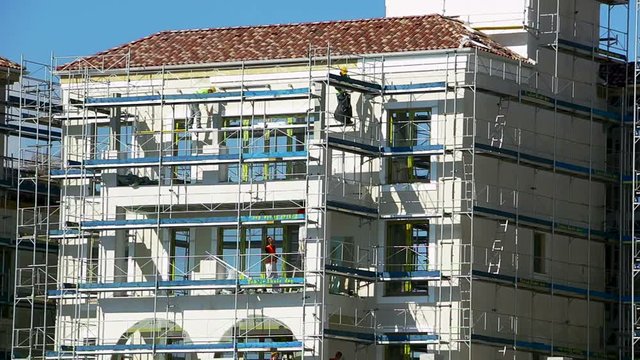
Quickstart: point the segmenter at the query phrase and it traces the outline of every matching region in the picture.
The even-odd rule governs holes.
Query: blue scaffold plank
[[[536,226],[544,227],[549,230],[554,229],[559,232],[586,237],[590,234],[592,238],[603,240],[618,240],[618,234],[566,224],[554,222],[547,220],[529,216],[521,215],[510,212],[478,206],[474,206],[473,209],[478,213],[490,215],[519,221],[521,223],[525,223]]]
[[[550,107],[554,107],[556,106],[565,110],[579,112],[586,116],[592,115],[597,118],[616,122],[627,121],[627,116],[617,113],[594,108],[569,102],[570,101],[561,100],[557,99],[531,91],[525,90],[521,90],[520,95],[535,102],[544,104]]]
[[[440,338],[437,334],[421,332],[409,333],[389,333],[377,334],[345,330],[331,329],[324,329],[324,335],[330,338],[361,343],[370,344],[388,345],[389,344],[436,344],[440,342]]]
[[[386,271],[380,272],[369,270],[359,269],[346,266],[327,264],[325,267],[326,271],[331,274],[358,278],[363,280],[372,281],[390,282],[395,281],[434,281],[442,279],[442,273],[439,271],[423,271],[419,270],[415,271]]]
[[[389,147],[383,147],[360,143],[353,140],[342,139],[330,136],[329,135],[328,140],[329,146],[346,151],[368,156],[422,156],[440,155],[444,153],[444,145],[431,144],[415,146]]]
[[[159,157],[146,157],[122,159],[90,159],[84,161],[85,167],[90,168],[121,168],[157,166],[161,164],[166,166],[187,165],[207,165],[237,162],[243,160],[250,162],[290,161],[305,160],[307,156],[307,151],[294,151],[290,152],[275,152],[253,153],[233,154],[201,155],[187,155]]]
[[[381,85],[375,83],[359,80],[348,77],[329,73],[329,85],[340,88],[345,89],[366,93],[376,94],[381,93],[382,89]]]
[[[547,167],[551,169],[555,168],[566,173],[575,174],[579,174],[585,176],[593,176],[593,178],[606,181],[618,181],[621,177],[617,174],[609,173],[603,170],[593,169],[586,167],[565,162],[557,161],[535,155],[524,153],[509,149],[496,147],[487,144],[479,143],[475,143],[475,148],[507,156],[515,160],[518,159],[523,162],[531,163],[532,164]]]
[[[306,98],[310,92],[309,88],[297,88],[293,89],[271,90],[265,90],[245,91],[244,94],[245,98],[249,100],[271,99],[286,98]]]
[[[309,95],[309,88],[295,88],[293,89],[271,90],[239,91],[223,92],[183,94],[148,95],[121,97],[112,97],[90,98],[85,99],[85,106],[102,106],[100,107],[149,104],[149,105],[166,103],[167,104],[201,103],[212,102],[219,102],[238,101],[242,99],[253,100],[282,99],[305,98]]]
[[[0,124],[0,132],[3,132],[9,135],[17,136],[19,135],[25,138],[40,140],[60,140],[62,136],[61,131],[42,129],[40,129],[28,126],[20,126],[13,124]]]
[[[151,344],[125,344],[121,345],[90,345],[76,346],[75,351],[79,353],[107,353],[130,352],[134,352],[138,353],[143,352],[149,352],[153,351],[154,346]]]
[[[369,344],[374,344],[376,340],[375,334],[371,333],[366,333],[350,331],[345,330],[329,329],[324,329],[324,336],[336,339]]]
[[[331,274],[358,278],[364,280],[370,281],[372,282],[376,280],[379,274],[375,271],[360,269],[353,268],[345,266],[326,264],[325,267],[326,271]]]
[[[376,343],[381,345],[390,344],[436,344],[440,342],[440,337],[437,335],[429,333],[387,333],[376,336]]]
[[[370,156],[378,156],[380,152],[380,147],[372,145],[365,144],[350,140],[333,137],[329,135],[328,140],[328,144],[333,147],[340,149]]]
[[[446,82],[432,82],[428,83],[414,83],[410,84],[388,85],[384,86],[384,94],[397,94],[417,92],[424,91],[431,91],[433,92],[438,91],[442,91],[446,90]]]
[[[262,152],[242,153],[242,159],[249,161],[257,162],[262,161],[274,161],[297,160],[305,160],[307,156],[307,151],[292,151],[290,152]]]
[[[430,145],[425,145],[406,147],[382,147],[381,152],[383,156],[424,156],[439,155],[444,154],[444,145],[436,145],[428,144]]]
[[[14,107],[20,107],[22,103],[23,110],[36,110],[40,112],[48,112],[50,107],[53,113],[63,113],[63,106],[58,104],[53,104],[43,100],[44,99],[22,98],[22,99],[18,96],[13,96],[11,95],[7,97],[7,105]]]
[[[379,273],[378,276],[380,281],[415,281],[442,280],[442,273],[439,271],[423,271],[419,270],[417,271],[388,271]]]
[[[288,278],[281,277],[277,278],[248,278],[240,279],[238,282],[241,287],[266,287],[276,285],[282,287],[297,287],[305,284],[304,278],[298,277],[294,277]]]
[[[128,167],[140,167],[157,166],[161,164],[169,166],[185,164],[208,164],[227,163],[239,161],[240,157],[238,154],[219,154],[217,155],[193,155],[158,157],[146,157],[122,159],[93,159],[85,160],[84,163],[87,168],[105,168]]]
[[[597,47],[595,47],[588,45],[564,39],[558,39],[558,44],[584,51],[588,53],[587,55],[594,53],[601,57],[607,58],[611,58],[616,59],[622,61],[626,61],[627,57],[623,54],[618,53]]]
[[[152,281],[126,282],[102,283],[81,283],[77,285],[80,292],[105,292],[121,290],[140,291],[159,289],[161,290],[182,289],[233,289],[238,287],[247,288],[252,288],[271,287],[275,286],[282,287],[299,287],[305,285],[304,278],[298,277],[289,278],[280,277],[276,278],[253,278],[231,279],[173,280],[165,280],[156,282]]]
[[[326,203],[328,208],[331,210],[342,212],[355,215],[361,215],[371,217],[378,217],[378,210],[374,208],[337,201],[327,200]]]
[[[79,237],[83,233],[79,230],[75,229],[61,229],[59,230],[50,230],[48,235],[52,238],[75,237]]]
[[[305,214],[280,214],[276,215],[262,215],[234,217],[219,217],[187,218],[133,219],[93,221],[80,222],[81,228],[87,230],[106,230],[130,228],[152,228],[157,226],[164,227],[189,226],[228,225],[233,225],[239,223],[273,223],[277,222],[286,223],[295,223],[304,222],[305,218]]]
[[[305,218],[305,214],[281,214],[277,215],[262,215],[240,216],[240,223],[260,223],[265,222],[270,223],[274,222],[289,223],[297,223],[304,222]]]
[[[303,350],[303,343],[299,341],[290,341],[286,342],[241,342],[237,343],[235,348],[232,342],[224,343],[198,343],[176,344],[134,344],[112,345],[84,345],[75,347],[75,352],[83,355],[94,354],[134,353],[143,353],[158,352],[162,353],[179,352],[224,352],[237,350],[243,352],[284,351],[299,351]]]
[[[619,296],[615,294],[581,288],[573,286],[547,282],[533,279],[524,278],[508,275],[491,273],[477,270],[473,270],[472,273],[476,278],[492,281],[496,281],[513,285],[517,285],[520,287],[524,287],[535,290],[540,290],[544,292],[549,292],[553,290],[555,294],[561,294],[563,293],[569,296],[575,297],[586,298],[588,295],[592,300],[596,300],[608,302],[614,302],[618,300]]]
[[[103,283],[82,283],[78,284],[78,291],[100,291],[125,290],[150,290],[155,289],[156,283],[153,281],[145,281],[143,282],[125,282]]]
[[[101,175],[92,170],[83,170],[75,168],[67,168],[65,169],[55,169],[50,171],[50,177],[54,179],[66,178],[70,179],[83,178],[93,178]]]

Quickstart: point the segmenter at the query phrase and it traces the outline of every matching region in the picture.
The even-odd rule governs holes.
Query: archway
[[[138,344],[155,344],[159,345],[182,344],[190,344],[191,340],[188,334],[181,327],[171,320],[150,318],[142,320],[138,322],[125,331],[118,340],[117,345]],[[153,356],[151,355],[128,355],[118,354],[112,355],[111,360],[121,360],[130,359],[141,360],[154,358],[154,360],[158,359],[163,360],[198,360],[197,353],[172,353]]]
[[[252,316],[239,321],[232,327],[225,332],[222,338],[221,342],[232,342],[235,333],[238,342],[249,343],[288,342],[296,340],[293,333],[285,324],[273,318],[261,316]],[[243,360],[269,360],[271,355],[270,352],[249,352],[238,354],[238,359]],[[282,352],[279,359],[288,360],[298,359],[298,355],[293,352]],[[215,355],[215,358],[233,358],[233,353],[220,353]]]

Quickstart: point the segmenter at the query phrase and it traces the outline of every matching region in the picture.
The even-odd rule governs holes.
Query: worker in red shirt
[[[277,278],[277,262],[275,241],[271,236],[267,236],[266,240],[267,244],[265,247],[265,252],[267,255],[265,259],[265,263],[266,277],[268,279]]]

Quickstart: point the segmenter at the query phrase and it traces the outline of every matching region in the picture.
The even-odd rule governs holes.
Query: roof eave
[[[111,69],[103,71],[97,70],[89,72],[94,74],[98,73],[105,76],[121,74],[125,70],[130,73],[140,73],[164,71],[173,71],[182,70],[182,71],[232,67],[263,65],[280,65],[309,64],[310,58],[292,58],[290,59],[275,59],[255,60],[190,64],[155,66]],[[375,53],[359,55],[349,55],[331,56],[331,60],[355,60],[363,58],[379,58],[424,55],[434,55],[452,53],[472,53],[477,50],[473,48],[452,48],[450,49],[442,49],[411,51],[407,51],[380,53]],[[85,69],[74,69],[70,70],[59,70],[55,71],[55,75],[68,75],[81,74],[85,73]],[[501,58],[518,62],[516,60],[495,54],[491,54]],[[316,59],[325,59],[327,56],[321,56]]]

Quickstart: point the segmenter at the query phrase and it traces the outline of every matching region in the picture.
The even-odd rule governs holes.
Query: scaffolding
[[[60,189],[57,182],[49,178],[49,172],[54,168],[60,166],[60,144],[61,138],[60,123],[55,117],[62,112],[59,83],[53,73],[52,64],[44,64],[22,59],[18,87],[9,88],[7,100],[12,110],[7,112],[7,121],[3,123],[2,132],[10,136],[17,136],[17,142],[9,145],[18,152],[15,169],[16,203],[16,220],[14,250],[13,309],[12,356],[43,357],[51,340],[55,313],[55,302],[46,297],[46,290],[55,285],[53,274],[47,271],[57,263],[58,246],[47,238],[49,230],[55,228],[59,222],[57,209]]]
[[[631,300],[631,313],[629,317],[631,325],[630,329],[628,330],[631,334],[630,338],[631,358],[635,359],[640,357],[640,351],[638,348],[638,342],[640,339],[640,306],[637,299],[638,277],[640,273],[640,248],[638,241],[640,238],[637,234],[638,230],[637,218],[640,202],[640,168],[638,165],[638,155],[640,151],[640,103],[638,95],[638,86],[640,86],[640,55],[638,31],[640,28],[640,20],[637,18],[640,13],[640,1],[635,1],[633,12],[635,17],[634,36],[634,40],[630,44],[633,48],[633,54],[632,71],[627,72],[627,76],[633,76],[632,80],[627,79],[627,83],[633,84],[632,97],[627,105],[633,112],[632,116],[633,122],[633,134],[627,137],[632,138],[630,147],[631,155],[626,158],[627,162],[631,161],[632,181],[632,194],[627,194],[627,198],[631,195],[631,201],[630,228],[631,240],[630,263],[622,261],[621,262],[627,265],[627,269],[631,268],[629,276],[630,280],[628,289]],[[628,270],[623,273],[627,274]]]
[[[563,199],[556,181],[584,181],[589,192],[604,189],[612,194],[623,194],[623,149],[592,141],[598,126],[624,139],[629,121],[624,107],[594,99],[598,82],[565,77],[558,63],[562,55],[582,59],[595,66],[626,63],[626,32],[577,21],[563,22],[558,0],[554,9],[532,5],[526,28],[555,59],[554,73],[544,72],[524,60],[505,59],[476,49],[460,49],[442,54],[422,53],[430,62],[340,53],[337,48],[309,48],[308,63],[281,65],[242,62],[193,70],[168,66],[142,71],[131,68],[129,52],[111,56],[109,69],[88,64],[57,72],[64,89],[64,114],[21,118],[54,136],[51,118],[61,123],[60,163],[46,155],[33,176],[21,175],[21,182],[43,177],[61,185],[61,204],[48,203],[19,209],[18,234],[25,244],[58,248],[59,262],[54,265],[45,259],[16,267],[16,301],[57,301],[56,322],[14,327],[14,359],[180,354],[186,358],[195,353],[238,359],[278,351],[286,358],[325,359],[339,346],[352,346],[357,358],[383,346],[388,357],[427,354],[445,359],[472,358],[473,347],[516,359],[519,352],[607,360],[612,351],[625,358],[628,323],[612,318],[605,324],[559,322],[521,312],[518,291],[548,297],[552,313],[555,301],[587,303],[585,313],[622,313],[629,300],[621,291],[626,263],[592,262],[592,246],[624,259],[624,217],[609,205]],[[552,240],[570,238],[586,243],[586,261],[573,262],[529,252],[522,245],[521,232],[547,233]],[[554,132],[546,136],[516,120],[518,110],[535,108],[558,121],[588,122],[588,140]],[[548,172],[554,185],[548,196],[523,187],[522,171]],[[336,119],[334,98],[341,91],[355,96],[353,124]],[[513,168],[516,186],[492,183],[484,167],[493,164]],[[498,298],[503,291],[513,291],[510,311],[487,308],[487,288]],[[271,235],[280,250],[275,258],[264,249],[264,238]],[[404,303],[379,300],[386,296],[417,296]],[[613,335],[615,343],[598,345],[602,334]],[[357,228],[360,235],[342,234],[344,224]],[[626,2],[606,2],[609,8],[627,6]],[[288,310],[274,318],[276,304]],[[607,100],[618,94],[604,86]],[[341,65],[348,67],[349,76],[339,75]],[[215,85],[216,92],[197,91]],[[144,311],[144,320],[130,314]],[[70,59],[54,58],[53,65]]]

